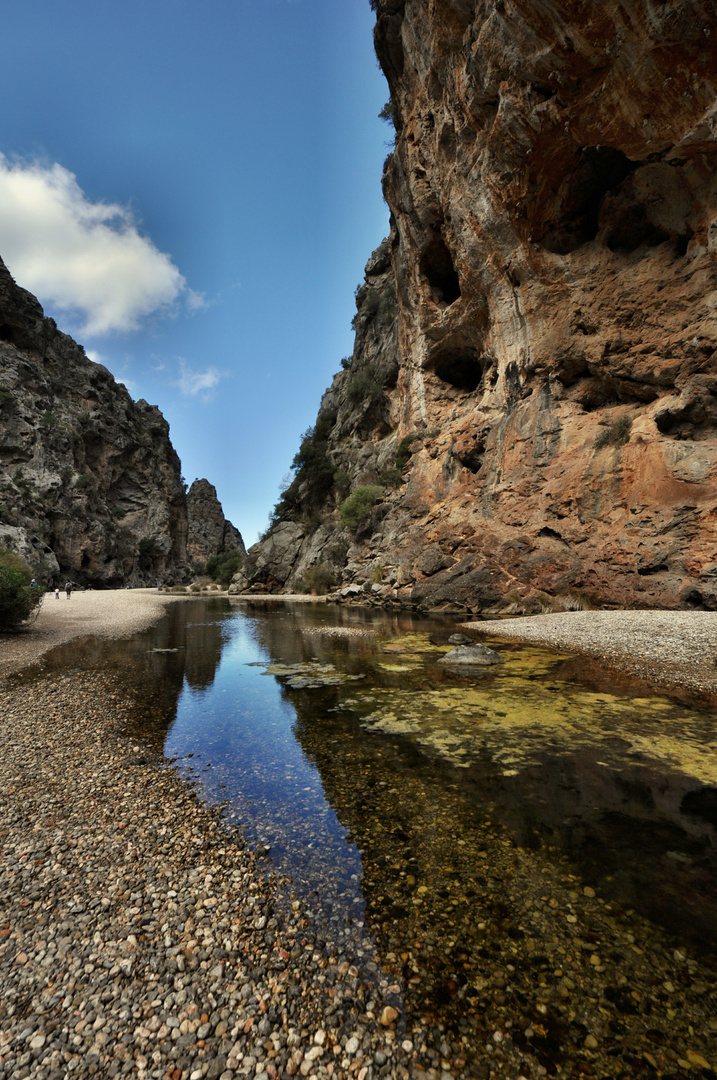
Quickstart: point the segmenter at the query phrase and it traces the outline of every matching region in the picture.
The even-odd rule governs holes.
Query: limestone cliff
[[[53,320],[44,317],[39,301],[17,286],[0,260],[0,545],[18,550],[48,582],[69,577],[79,583],[114,587],[133,581],[138,584],[180,579],[189,573],[196,552],[187,552],[188,529],[194,536],[203,525],[191,521],[178,457],[169,439],[169,426],[158,409],[142,400],[134,402],[124,386],[116,382],[106,368],[89,360],[80,344],[58,330]],[[233,535],[222,514],[222,537]],[[216,525],[217,507],[212,507],[212,521]],[[218,553],[205,545],[206,555]]]
[[[188,529],[187,538],[187,554],[192,564],[197,567],[202,567],[211,556],[225,552],[235,552],[243,557],[246,553],[241,535],[234,525],[225,518],[214,486],[205,479],[198,479],[193,482],[187,494]]]
[[[523,609],[584,604],[717,607],[717,382],[715,261],[717,252],[717,10],[709,0],[589,2],[566,0],[376,0],[375,49],[389,83],[397,143],[384,168],[383,187],[392,215],[390,239],[370,265],[358,299],[356,348],[348,370],[340,372],[322,403],[323,446],[339,477],[319,505],[309,505],[301,485],[278,505],[278,520],[263,543],[250,553],[256,582],[287,588],[318,563],[332,564],[339,583],[422,606],[481,609],[510,602]],[[340,529],[339,508],[347,492],[370,483],[373,506],[356,527]]]

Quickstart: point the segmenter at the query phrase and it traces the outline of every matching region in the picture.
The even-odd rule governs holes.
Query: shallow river
[[[471,1039],[471,1018],[515,988],[516,1000],[556,981],[573,993],[567,973],[587,950],[598,973],[632,946],[641,957],[695,955],[710,968],[717,941],[716,839],[717,807],[717,738],[713,711],[609,674],[596,663],[510,642],[492,642],[506,663],[466,674],[437,663],[451,649],[447,638],[459,628],[452,622],[327,605],[263,603],[235,606],[219,599],[177,603],[153,630],[127,643],[77,643],[55,654],[53,663],[117,668],[143,702],[132,735],[171,759],[204,800],[223,805],[226,821],[238,824],[277,879],[281,903],[301,908],[308,940],[347,957],[375,978],[394,983],[397,1006]],[[547,1021],[537,1036],[549,1072],[561,1034]],[[677,1005],[665,989],[653,995],[657,1013],[674,1022]],[[570,939],[572,910],[594,927],[580,942]],[[614,995],[627,983],[623,976],[614,980]]]

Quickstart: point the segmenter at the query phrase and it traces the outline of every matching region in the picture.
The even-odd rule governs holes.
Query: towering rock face
[[[384,583],[373,591],[423,605],[482,609],[509,601],[525,609],[582,604],[717,607],[717,563],[714,546],[717,511],[717,169],[717,12],[709,0],[655,4],[642,0],[600,4],[562,0],[377,0],[376,50],[390,87],[397,143],[384,168],[384,191],[392,212],[389,269],[377,277],[370,271],[360,293],[356,348],[350,369],[338,375],[321,408],[333,422],[326,440],[327,454],[353,487],[371,482],[385,489],[356,532],[339,531],[337,497],[324,501],[318,532],[303,503],[279,507],[280,521],[268,541],[290,530],[295,551],[287,584],[345,540],[347,565],[333,559],[343,581]],[[380,349],[393,354],[393,373],[382,381],[386,399],[375,422],[349,405],[351,381]],[[273,580],[266,545],[253,554],[259,579]],[[391,480],[387,466],[398,455],[401,478]]]
[[[136,403],[104,367],[89,360],[80,344],[58,330],[53,320],[45,318],[38,300],[17,286],[0,260],[0,544],[17,550],[48,579],[67,576],[80,583],[106,586],[170,580],[189,572],[187,545],[188,520],[187,503],[179,459],[169,440],[169,426],[158,409],[141,400]]]
[[[209,557],[220,553],[229,552],[245,555],[246,551],[241,535],[232,523],[226,520],[214,486],[205,479],[200,479],[193,482],[187,494],[188,531],[187,538],[187,555],[192,564],[197,567],[203,567]]]

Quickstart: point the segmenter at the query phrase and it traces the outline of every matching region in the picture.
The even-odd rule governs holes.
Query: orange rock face
[[[715,251],[717,247],[717,99],[717,16],[712,3],[618,4],[410,0],[379,5],[375,44],[389,81],[398,130],[395,151],[385,167],[384,188],[393,213],[392,248],[400,307],[402,427],[439,429],[432,460],[418,454],[411,484],[424,490],[440,530],[449,534],[467,520],[476,530],[468,544],[501,575],[513,575],[517,592],[585,590],[604,602],[660,605],[716,603],[717,406]]]
[[[717,11],[710,1],[596,3],[565,0],[377,0],[376,51],[390,85],[397,143],[384,171],[384,191],[392,212],[390,251],[397,312],[393,325],[397,373],[384,381],[388,405],[374,424],[352,424],[345,394],[351,372],[338,376],[323,405],[333,402],[339,413],[329,444],[335,463],[357,484],[375,481],[405,435],[417,434],[398,487],[388,487],[370,530],[352,543],[342,580],[360,580],[379,565],[385,596],[429,606],[484,608],[509,599],[529,611],[557,604],[717,607],[717,293],[715,287],[717,240]],[[379,349],[368,329],[382,318],[380,302],[366,311],[376,279],[367,272],[368,301],[360,297],[355,368]],[[319,560],[338,520],[331,502],[323,510],[324,543],[304,524],[303,566]]]

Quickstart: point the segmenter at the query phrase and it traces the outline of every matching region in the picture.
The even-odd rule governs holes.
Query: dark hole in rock
[[[421,272],[431,287],[434,300],[438,303],[450,305],[459,299],[461,295],[459,278],[454,266],[451,254],[442,238],[436,237],[426,248],[421,258],[420,265]]]
[[[0,323],[0,340],[13,345],[20,349],[31,347],[32,342],[29,336],[18,327],[7,323]]]
[[[538,536],[557,540],[563,543],[566,543],[560,533],[554,530],[547,526],[546,527],[541,528],[538,534]]]
[[[624,213],[617,213],[605,232],[605,241],[610,251],[630,253],[640,247],[654,247],[665,242],[670,238],[667,232],[650,221],[643,206],[633,204],[626,207]]]
[[[470,351],[451,350],[440,354],[433,362],[432,368],[438,378],[460,390],[474,392],[478,387],[482,379],[483,367],[474,354]]]
[[[638,575],[643,576],[647,576],[659,573],[668,570],[668,566],[665,562],[651,566],[638,568]]]
[[[621,183],[640,164],[630,160],[623,152],[611,147],[590,147],[581,152],[576,162],[576,166],[567,183],[567,193],[562,203],[560,220],[549,225],[543,236],[543,244],[548,250],[557,254],[567,254],[596,237],[598,231],[601,202],[606,194]]]
[[[701,818],[717,828],[717,788],[705,787],[685,793],[681,802],[680,809],[682,813]]]

